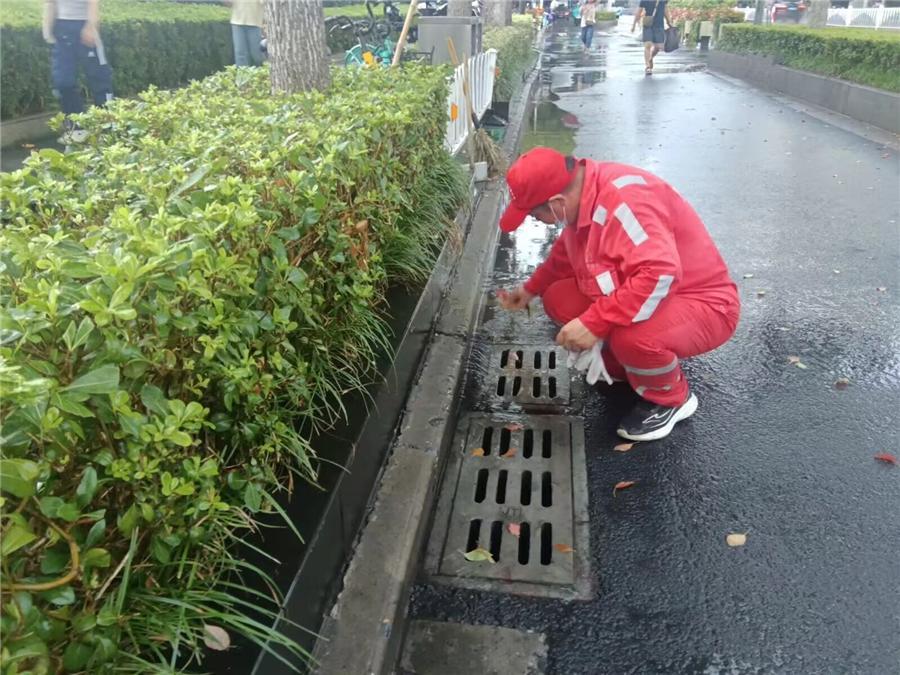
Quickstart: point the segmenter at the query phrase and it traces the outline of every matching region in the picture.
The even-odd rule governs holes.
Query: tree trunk
[[[330,83],[329,54],[326,41],[322,0],[273,0],[265,3],[265,18],[270,62],[272,91],[291,93],[313,89],[325,89]]]
[[[486,26],[507,26],[512,25],[513,0],[485,0],[484,7],[484,17]]]
[[[466,17],[471,16],[471,0],[449,0],[448,4],[447,13],[448,16]]]

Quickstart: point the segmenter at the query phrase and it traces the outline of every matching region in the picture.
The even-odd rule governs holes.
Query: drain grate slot
[[[491,588],[490,583],[521,584],[522,591],[566,597],[579,596],[585,583],[576,575],[587,563],[579,557],[587,553],[586,497],[576,498],[573,485],[584,480],[584,455],[581,419],[562,416],[522,416],[515,423],[476,413],[462,426],[457,448],[446,474],[434,530],[429,551],[428,568],[436,578],[452,578],[457,582],[474,583],[476,588]],[[488,549],[496,564],[467,561],[463,554],[477,548]],[[511,362],[519,357],[514,349],[506,356]],[[483,447],[484,455],[474,451]]]
[[[558,346],[531,346],[518,348],[511,346],[502,346],[495,349],[492,359],[491,382],[488,386],[494,390],[498,399],[525,405],[563,405],[569,402],[570,393],[568,373],[563,370],[557,370]]]

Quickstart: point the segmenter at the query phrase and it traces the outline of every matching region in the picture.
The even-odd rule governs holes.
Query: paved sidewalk
[[[866,130],[848,121],[840,127],[757,90],[701,72],[702,61],[692,54],[660,55],[654,76],[644,77],[639,44],[628,35],[599,35],[594,53],[582,55],[575,31],[547,35],[543,99],[524,143],[554,145],[573,154],[640,165],[667,179],[693,204],[708,225],[742,291],[743,317],[735,339],[717,352],[689,362],[686,371],[701,402],[698,414],[664,441],[614,453],[616,422],[635,400],[623,385],[576,393],[570,410],[585,417],[590,519],[590,566],[597,592],[592,600],[571,602],[430,584],[424,577],[415,591],[410,612],[414,619],[500,626],[546,636],[548,674],[650,673],[852,673],[880,675],[897,671],[900,654],[897,620],[900,603],[900,527],[900,469],[873,460],[877,452],[900,454],[896,417],[900,406],[900,250],[897,151],[851,132]],[[556,233],[534,223],[501,241],[492,283],[506,285],[525,278],[545,253]],[[482,319],[478,342],[551,343],[555,330],[539,310],[531,322],[488,308]],[[466,406],[483,410],[489,398],[469,384]],[[730,549],[724,542],[729,532],[749,532],[746,547]],[[633,489],[614,496],[613,484],[623,480],[637,481]],[[473,379],[478,381],[482,364],[475,358]],[[850,379],[847,388],[835,388],[838,378]],[[799,356],[805,370],[789,361]]]

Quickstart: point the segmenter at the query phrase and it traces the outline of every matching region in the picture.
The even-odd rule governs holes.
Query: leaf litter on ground
[[[622,443],[614,446],[613,450],[617,452],[628,452],[636,445],[635,441],[630,443]]]
[[[226,651],[230,646],[230,636],[224,629],[216,625],[204,624],[204,635],[203,640],[205,645],[210,649],[216,651]]]
[[[477,448],[472,451],[471,455],[475,457],[484,457],[486,453],[484,449],[482,448]]]
[[[509,523],[507,527],[510,534],[516,537],[519,537],[521,532],[521,525],[517,523]]]
[[[632,487],[636,484],[636,481],[619,481],[614,487],[614,492],[613,490],[614,497],[617,493],[617,491],[622,490],[628,489]]]
[[[523,425],[519,423],[510,423],[504,427],[511,432],[515,432],[520,431],[524,429]]]
[[[516,455],[518,450],[514,447],[510,447],[506,452],[500,455],[501,458],[511,458],[515,456]]]
[[[726,536],[726,542],[728,546],[733,547],[740,547],[746,544],[747,538],[747,533],[731,533]]]
[[[796,367],[804,370],[808,368],[801,360],[799,356],[788,356],[788,362]]]
[[[874,455],[874,458],[879,461],[892,465],[897,465],[898,461],[896,457],[889,453],[879,453]]]
[[[553,546],[558,552],[566,554],[573,553],[575,549],[569,545],[560,543],[558,543]]]
[[[843,390],[848,388],[850,384],[850,379],[841,377],[837,379],[834,384],[835,388],[839,390]]]
[[[463,554],[466,559],[471,562],[485,562],[496,563],[491,552],[483,548],[479,547],[467,552]]]

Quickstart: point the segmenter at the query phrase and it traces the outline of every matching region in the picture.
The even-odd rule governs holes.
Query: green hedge
[[[793,26],[764,26],[744,24],[723,26],[717,48],[727,51],[771,56],[783,65],[893,91],[900,92],[900,35],[892,31],[876,31],[864,29],[836,28],[813,29]]]
[[[128,0],[105,0],[101,5],[101,34],[114,75],[114,91],[117,96],[130,96],[152,85],[165,88],[177,87],[215,72],[234,62],[228,11],[225,7]],[[3,0],[0,48],[2,98],[0,102],[0,116],[4,119],[58,108],[52,93],[50,74],[50,46],[44,42],[41,32],[41,14],[43,3],[37,0]]]
[[[498,49],[497,67],[499,72],[495,80],[493,99],[497,101],[509,101],[521,86],[523,76],[535,61],[536,57],[533,47],[534,34],[530,17],[521,18],[514,16],[513,25],[506,27],[493,27],[485,29],[483,37],[483,49]]]
[[[173,92],[154,90],[82,116],[90,137],[84,150],[68,154],[42,149],[18,172],[0,175],[0,416],[2,448],[2,673],[167,673],[200,668],[205,644],[221,644],[223,632],[264,643],[277,608],[277,592],[256,593],[248,578],[264,574],[236,556],[234,543],[247,536],[298,480],[315,481],[317,462],[308,438],[343,416],[343,399],[374,381],[376,356],[387,348],[386,284],[420,282],[429,273],[452,213],[467,195],[463,172],[444,151],[447,70],[412,66],[402,69],[338,69],[329,92],[270,96],[267,69],[228,70]]]

